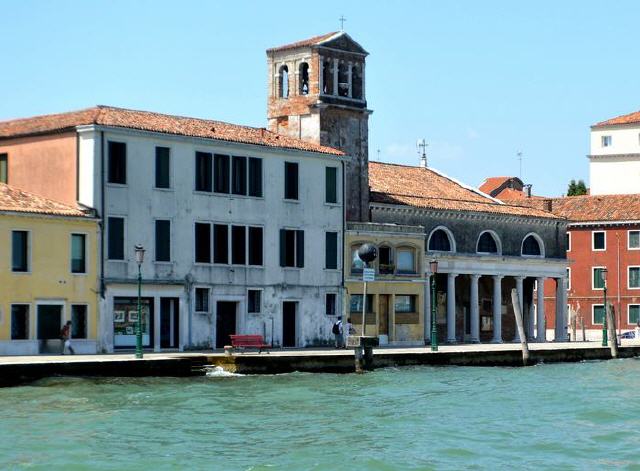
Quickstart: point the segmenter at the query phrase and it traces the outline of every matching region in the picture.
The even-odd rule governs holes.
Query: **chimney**
[[[543,202],[543,209],[547,211],[552,212],[553,208],[552,201],[552,199],[545,199]]]
[[[525,184],[523,187],[523,192],[525,197],[527,198],[531,198],[532,194],[532,185],[530,184]]]

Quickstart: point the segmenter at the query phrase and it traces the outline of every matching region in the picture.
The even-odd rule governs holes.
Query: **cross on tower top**
[[[341,25],[340,28],[341,31],[344,31],[344,22],[346,21],[346,17],[345,19],[344,15],[341,15],[341,17],[339,19]]]

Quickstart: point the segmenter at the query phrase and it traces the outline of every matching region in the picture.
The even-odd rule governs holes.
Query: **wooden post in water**
[[[513,308],[518,331],[522,347],[523,366],[527,366],[529,362],[529,352],[527,339],[524,328],[522,314],[520,307],[518,294],[516,289],[512,289],[511,295]]]
[[[612,304],[608,304],[606,311],[607,319],[607,323],[609,327],[608,332],[609,348],[610,346],[611,356],[613,358],[618,358],[618,347],[616,335],[615,320],[614,309]]]

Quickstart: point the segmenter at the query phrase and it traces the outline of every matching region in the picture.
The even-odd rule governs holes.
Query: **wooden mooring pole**
[[[618,358],[618,345],[616,335],[616,325],[614,311],[612,304],[608,304],[606,311],[607,318],[609,347],[610,347],[611,355],[612,358]]]
[[[511,295],[514,314],[521,343],[522,351],[523,365],[526,366],[529,364],[529,352],[527,338],[524,328],[523,321],[522,313],[520,307],[519,298],[516,289],[512,289]]]

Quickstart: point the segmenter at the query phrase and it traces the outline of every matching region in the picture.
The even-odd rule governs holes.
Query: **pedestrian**
[[[71,344],[71,330],[72,322],[68,320],[62,328],[60,333],[62,345],[62,349],[61,354],[64,355],[65,353],[65,349],[68,349],[72,355],[76,353],[75,352]]]
[[[332,330],[333,335],[334,333],[335,341],[335,348],[338,349],[342,347],[343,343],[343,333],[342,318],[340,317],[333,325]]]
[[[354,328],[350,318],[348,318],[347,321],[345,328],[345,347],[343,348],[346,348],[346,338],[351,335],[355,334],[355,328]]]

